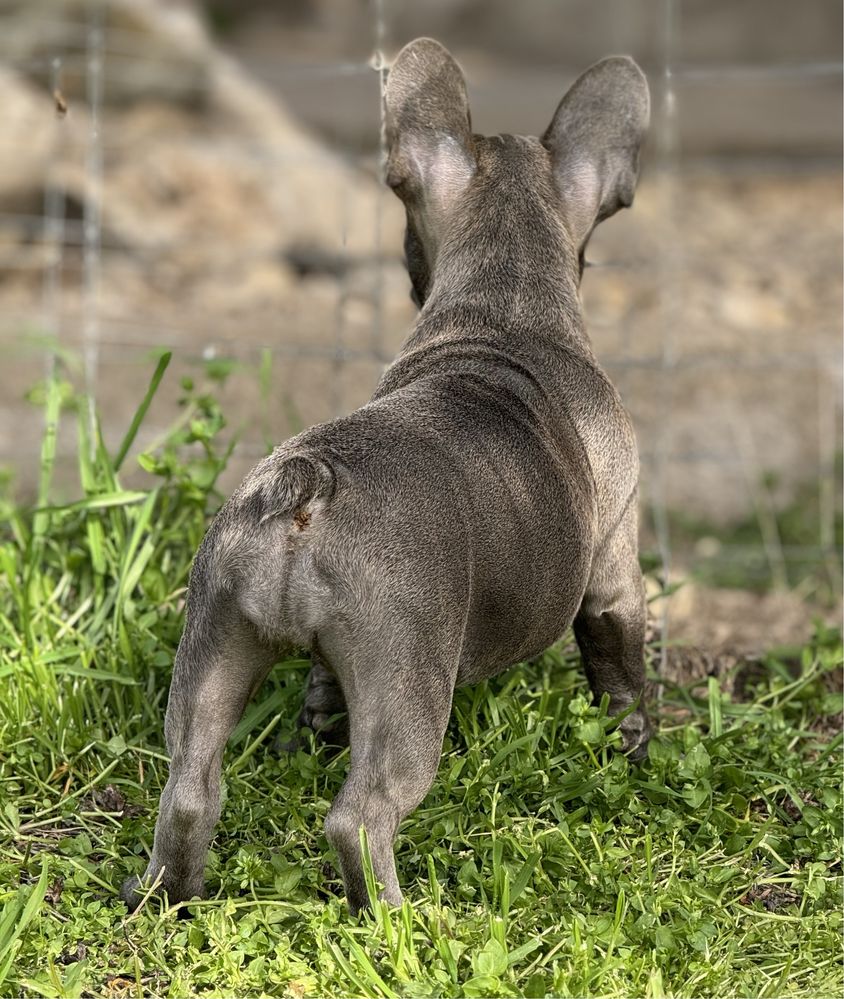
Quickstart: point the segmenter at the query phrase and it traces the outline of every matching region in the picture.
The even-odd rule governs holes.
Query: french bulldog
[[[202,894],[207,849],[219,814],[223,750],[246,705],[278,658],[295,648],[309,649],[313,661],[300,723],[350,741],[349,774],[326,819],[325,834],[338,855],[350,910],[368,904],[359,830],[364,827],[375,875],[389,903],[401,902],[393,845],[399,824],[421,802],[435,777],[455,686],[484,680],[547,649],[572,624],[591,689],[620,720],[624,748],[633,758],[645,755],[650,727],[643,699],[646,605],[637,552],[637,448],[630,418],[589,345],[579,293],[586,243],[597,224],[632,202],[649,111],[648,83],[630,57],[609,57],[588,68],[564,95],[543,137],[473,135],[464,76],[454,58],[436,41],[422,37],[403,48],[389,72],[385,92],[388,183],[407,209],[406,258],[419,318],[368,403],[350,415],[313,427],[286,442],[256,466],[218,513],[197,553],[191,574],[184,631],[176,655],[164,729],[171,760],[143,885],[157,884],[174,903]],[[139,878],[127,880],[121,895],[131,907],[139,900]]]

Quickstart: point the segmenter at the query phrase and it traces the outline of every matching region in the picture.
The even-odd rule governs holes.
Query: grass
[[[225,761],[223,814],[209,860],[210,899],[190,905],[191,920],[152,898],[131,916],[115,894],[123,876],[143,870],[166,768],[161,722],[190,559],[219,500],[214,485],[227,457],[215,444],[223,420],[213,399],[186,383],[183,415],[157,448],[139,459],[152,478],[148,489],[124,490],[116,470],[132,450],[142,411],[113,457],[88,425],[87,409],[53,382],[43,392],[46,422],[37,506],[5,508],[0,554],[0,996],[270,995],[275,996],[832,996],[841,994],[841,755],[840,634],[821,629],[794,662],[771,651],[743,702],[733,702],[713,677],[700,689],[666,685],[649,762],[637,769],[615,752],[611,720],[589,702],[577,655],[566,642],[493,682],[458,691],[437,780],[422,806],[403,824],[396,847],[405,905],[349,918],[322,826],[345,774],[346,754],[273,754],[274,737],[289,733],[300,704],[308,662],[296,659],[280,663],[235,732]],[[75,416],[79,432],[80,501],[50,505],[56,423]],[[148,407],[168,360],[163,357],[141,409]]]
[[[762,593],[787,586],[818,606],[839,607],[842,597],[841,572],[841,550],[844,543],[844,511],[841,485],[844,472],[844,458],[839,451],[828,474],[800,483],[786,502],[775,503],[772,497],[780,486],[776,476],[768,473],[756,486],[754,492],[755,510],[726,526],[680,510],[669,511],[667,517],[672,546],[685,564],[692,564],[696,579],[708,586],[744,589]],[[651,564],[655,568],[659,561],[657,553],[647,553]]]

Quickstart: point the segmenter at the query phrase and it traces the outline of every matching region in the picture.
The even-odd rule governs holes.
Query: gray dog
[[[331,736],[336,715],[346,712],[351,770],[324,823],[327,837],[338,854],[351,910],[368,904],[358,830],[365,826],[375,874],[391,904],[401,900],[392,846],[399,824],[423,799],[436,773],[455,686],[480,681],[543,651],[572,624],[594,696],[607,693],[628,753],[645,754],[650,727],[642,699],[645,601],[637,553],[637,452],[633,430],[618,395],[594,358],[584,327],[579,291],[585,245],[595,225],[632,201],[650,106],[646,79],[630,58],[610,57],[588,68],[564,97],[543,137],[473,135],[465,83],[457,63],[438,42],[422,38],[405,47],[391,68],[386,89],[389,182],[407,210],[406,257],[420,317],[368,404],[348,416],[304,431],[258,464],[220,511],[198,552],[192,572],[185,629],[177,652],[164,729],[172,761],[144,883],[158,882],[173,903],[202,894],[205,856],[220,809],[221,762],[227,739],[274,662],[294,647],[310,649],[313,658],[301,723]],[[138,878],[122,888],[128,905],[138,903]]]

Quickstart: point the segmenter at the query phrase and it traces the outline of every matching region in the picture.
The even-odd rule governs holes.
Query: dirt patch
[[[765,885],[752,887],[740,900],[741,904],[751,906],[755,903],[760,903],[767,912],[778,912],[798,903],[800,899],[799,894],[781,886]]]
[[[651,613],[660,622],[667,613],[669,641],[690,649],[707,650],[700,655],[719,655],[736,659],[756,657],[773,648],[805,645],[813,633],[813,620],[820,619],[834,624],[833,612],[805,603],[798,594],[791,591],[756,593],[744,590],[705,587],[689,579],[668,598],[659,597],[657,586],[651,582]]]

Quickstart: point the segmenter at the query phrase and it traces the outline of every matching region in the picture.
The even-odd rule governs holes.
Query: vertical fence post
[[[101,268],[101,209],[103,190],[103,160],[101,126],[102,80],[104,44],[104,8],[101,0],[90,0],[88,7],[88,22],[86,40],[86,66],[85,81],[89,120],[83,222],[83,341],[84,371],[89,420],[89,437],[92,450],[96,447],[96,419],[95,404],[96,382],[99,353],[99,299]]]
[[[383,223],[387,151],[386,134],[385,89],[387,73],[387,67],[384,51],[386,32],[385,0],[373,0],[374,36],[374,51],[372,64],[379,77],[379,139],[376,157],[376,174],[379,185],[375,203],[375,287],[373,291],[374,307],[370,344],[371,351],[381,364],[385,362],[383,344],[384,298]]]
[[[65,199],[63,185],[55,179],[55,163],[61,157],[64,117],[65,110],[59,110],[59,102],[63,101],[62,92],[62,59],[56,55],[50,62],[50,85],[52,94],[57,106],[56,121],[52,136],[44,193],[43,212],[43,234],[46,256],[43,285],[42,323],[44,331],[52,341],[47,346],[45,365],[45,375],[48,382],[54,377],[56,365],[56,347],[61,335],[62,293],[65,229]]]
[[[677,258],[679,240],[676,222],[676,191],[679,153],[678,112],[673,63],[677,32],[678,5],[676,0],[663,0],[663,80],[656,138],[659,162],[659,181],[662,191],[661,205],[665,221],[665,236],[659,262],[662,323],[662,343],[659,378],[661,382],[659,427],[657,433],[653,490],[654,527],[662,566],[663,586],[667,591],[672,581],[672,556],[668,508],[668,479],[671,456],[671,410],[672,372],[675,362],[674,339],[678,305],[676,282],[678,273]],[[669,599],[663,599],[661,607],[660,634],[661,638],[660,675],[665,675],[667,662],[667,644],[669,640]],[[662,686],[660,682],[658,697],[662,697]]]

